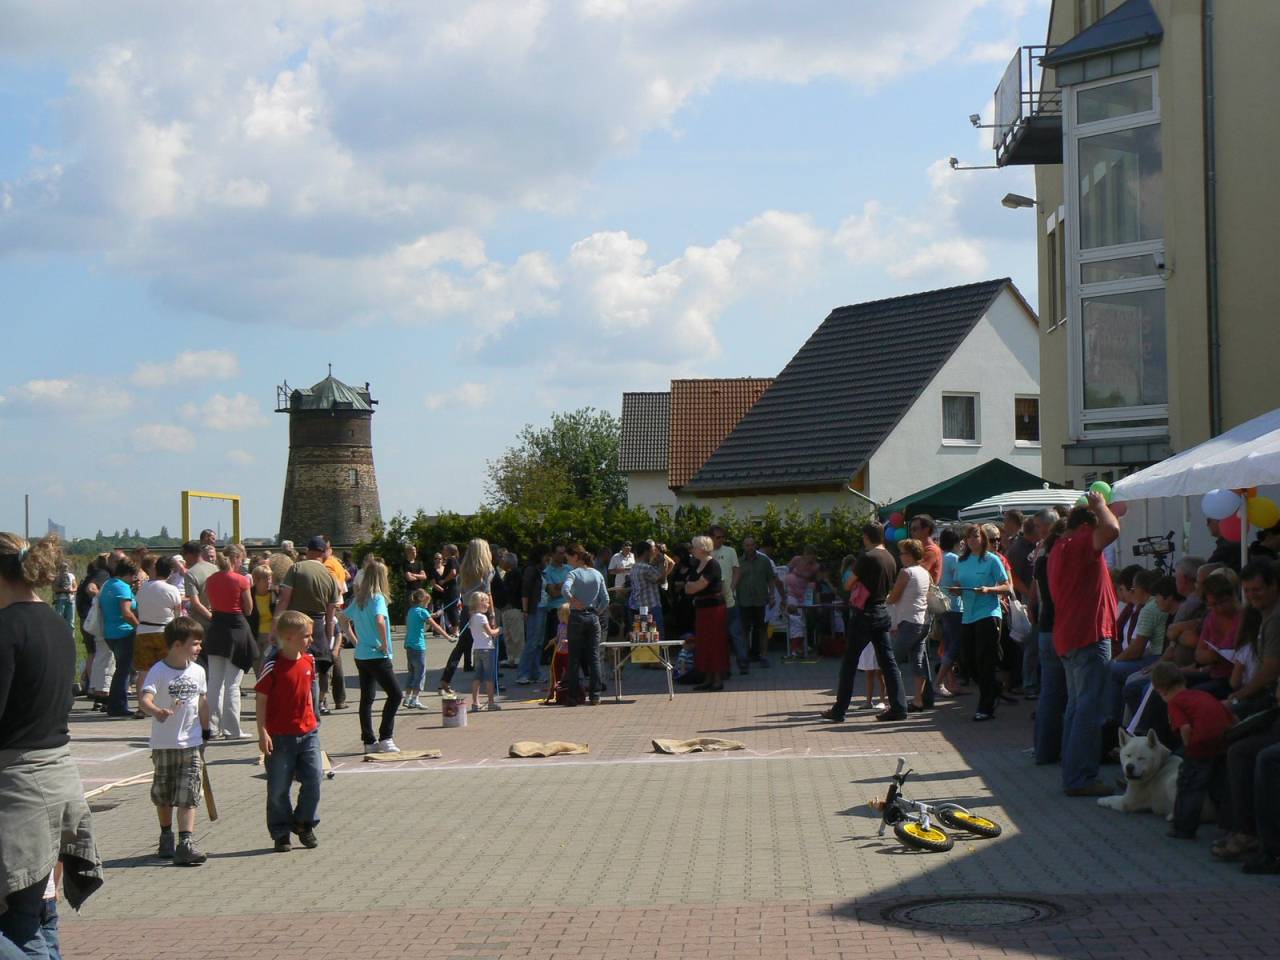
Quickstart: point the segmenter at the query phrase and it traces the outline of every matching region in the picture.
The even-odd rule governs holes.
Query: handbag
[[[1014,596],[1009,599],[1010,637],[1019,644],[1025,643],[1032,633],[1032,625],[1024,604]]]
[[[102,617],[98,598],[96,595],[92,600],[90,607],[82,623],[82,632],[89,634],[96,638],[103,636],[103,628]]]
[[[944,590],[937,584],[930,584],[927,595],[927,612],[934,616],[940,616],[950,611],[950,599]]]
[[[1272,706],[1251,715],[1228,728],[1223,735],[1224,742],[1230,744],[1258,734],[1267,732],[1276,721],[1280,719],[1280,706]]]

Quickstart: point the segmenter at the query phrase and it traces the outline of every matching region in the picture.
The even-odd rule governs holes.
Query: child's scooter
[[[985,838],[1000,837],[1001,827],[989,819],[975,815],[961,805],[950,803],[931,804],[911,800],[902,794],[902,787],[912,771],[906,768],[905,758],[899,756],[897,768],[884,800],[871,800],[870,806],[882,815],[878,835],[883,837],[886,827],[892,826],[897,837],[904,845],[931,852],[945,852],[953,847],[955,839],[936,824]]]

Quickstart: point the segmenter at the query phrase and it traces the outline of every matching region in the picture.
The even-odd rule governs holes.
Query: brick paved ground
[[[222,819],[197,827],[210,863],[188,871],[152,859],[156,829],[145,787],[118,787],[101,796],[97,824],[109,882],[78,917],[64,911],[66,957],[134,960],[179,954],[186,958],[511,957],[1029,957],[1278,955],[1280,920],[1274,879],[1248,877],[1207,857],[1211,829],[1195,844],[1167,840],[1156,817],[1120,815],[1058,792],[1055,769],[1034,767],[1026,755],[1031,705],[1007,709],[994,724],[973,725],[964,699],[887,729],[862,716],[836,728],[815,723],[835,676],[833,662],[756,671],[719,695],[679,692],[670,704],[658,673],[629,669],[624,703],[568,709],[510,700],[502,713],[475,716],[466,730],[442,730],[438,709],[402,716],[395,736],[404,748],[440,748],[443,759],[382,765],[361,762],[353,708],[325,719],[324,739],[337,773],[323,788],[320,849],[273,855],[263,824],[263,783],[253,744],[218,744],[209,750]],[[880,792],[899,752],[917,769],[909,794],[959,800],[1006,825],[998,841],[959,840],[950,854],[907,853],[891,837],[880,840],[864,802]],[[995,927],[987,910],[974,910],[982,924],[961,930],[913,929],[882,917],[882,909],[902,899],[947,894],[1037,896],[1063,912],[1055,920]],[[78,711],[73,730],[87,788],[149,769],[144,722],[102,720]],[[664,758],[651,753],[650,738],[703,735],[740,739],[748,751]],[[588,756],[514,761],[505,751],[515,739],[589,741]]]

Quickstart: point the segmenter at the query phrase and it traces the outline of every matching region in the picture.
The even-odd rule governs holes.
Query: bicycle
[[[905,758],[899,756],[897,767],[884,800],[871,800],[870,807],[881,814],[881,821],[877,836],[883,837],[887,827],[892,826],[897,837],[904,845],[929,852],[946,852],[954,846],[954,838],[936,824],[984,838],[995,838],[1001,835],[1002,827],[990,819],[976,815],[961,805],[948,802],[932,804],[907,798],[901,790],[912,771],[906,768]]]

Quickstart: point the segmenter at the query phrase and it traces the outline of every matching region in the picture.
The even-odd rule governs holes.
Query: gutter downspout
[[[1214,0],[1202,0],[1202,55],[1204,164],[1207,321],[1208,327],[1208,364],[1210,437],[1222,434],[1221,355],[1217,211],[1217,182],[1216,159],[1214,62],[1213,41]]]

